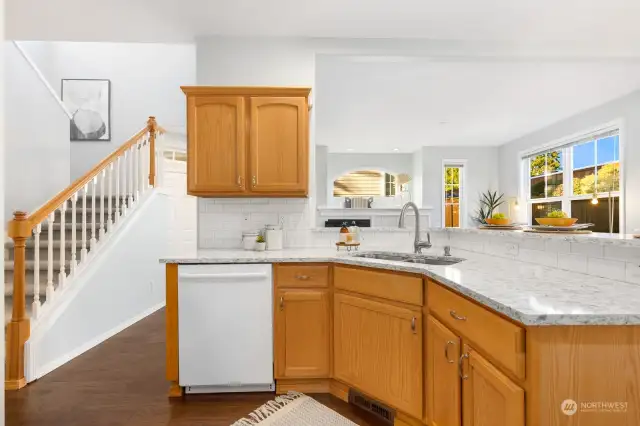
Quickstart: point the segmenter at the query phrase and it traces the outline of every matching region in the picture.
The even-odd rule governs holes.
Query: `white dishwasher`
[[[180,265],[178,272],[179,385],[188,393],[248,392],[275,391],[273,376],[273,303],[272,266],[268,264],[204,264],[200,265]]]

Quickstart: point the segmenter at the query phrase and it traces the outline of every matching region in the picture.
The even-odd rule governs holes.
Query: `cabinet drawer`
[[[299,288],[320,287],[327,287],[329,282],[329,269],[328,265],[303,265],[291,264],[293,265],[278,264],[275,271],[276,285],[279,287],[295,287]]]
[[[423,302],[423,287],[422,278],[394,273],[382,272],[364,269],[349,268],[336,266],[334,269],[334,288],[340,289],[406,303],[422,306]]]
[[[489,355],[504,367],[512,372],[519,378],[525,378],[525,333],[524,329],[502,318],[498,315],[456,294],[429,280],[427,290],[427,303],[430,311],[448,326],[473,342],[475,346]]]

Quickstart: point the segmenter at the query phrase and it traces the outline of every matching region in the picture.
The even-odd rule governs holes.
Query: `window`
[[[572,217],[579,219],[579,223],[591,223],[595,225],[592,230],[598,232],[609,232],[609,198],[611,201],[613,214],[611,220],[614,232],[619,232],[620,158],[619,133],[618,129],[599,132],[591,136],[584,137],[554,149],[536,153],[525,158],[526,181],[528,184],[526,188],[529,207],[529,223],[535,223],[535,218],[546,216],[552,210],[562,210]],[[594,197],[599,202],[593,203]]]
[[[349,173],[340,177],[334,181],[333,192],[333,197],[373,196],[380,196],[393,197],[396,193],[396,176],[392,174],[371,170],[367,171],[357,171]]]
[[[463,170],[462,165],[444,165],[444,180],[443,184],[444,194],[443,206],[444,226],[448,228],[451,227],[460,227],[461,217],[461,201],[463,174]]]

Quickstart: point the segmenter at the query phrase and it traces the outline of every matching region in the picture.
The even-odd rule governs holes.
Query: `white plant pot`
[[[254,247],[256,251],[265,251],[266,247],[266,242],[256,242]]]

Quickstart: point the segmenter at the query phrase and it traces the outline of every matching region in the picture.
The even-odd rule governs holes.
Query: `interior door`
[[[329,303],[327,290],[281,290],[277,292],[275,303],[275,338],[276,378],[322,378],[329,377],[330,340],[329,325]]]
[[[468,356],[468,361],[463,382],[463,418],[464,426],[525,426],[525,403],[524,390],[514,383],[497,369],[488,361],[472,349],[470,347],[466,352]]]
[[[251,125],[250,136],[251,191],[264,194],[307,195],[308,167],[309,158],[308,149],[308,116],[307,103],[305,97],[251,97],[250,102]]]
[[[461,353],[461,343],[460,338],[433,317],[428,315],[425,339],[427,348],[426,353],[426,386],[425,393],[427,405],[427,416],[431,426],[461,426],[461,386],[459,372],[459,361]]]
[[[375,398],[379,399],[417,418],[422,418],[422,378],[422,342],[421,311],[342,294],[334,294],[334,377],[352,385]]]
[[[245,154],[246,149],[245,128],[245,102],[243,97],[209,96],[189,96],[187,108],[188,112],[188,149],[187,153],[188,181],[188,193],[195,195],[208,195],[238,193],[244,192],[246,187],[245,170],[246,159]]]

